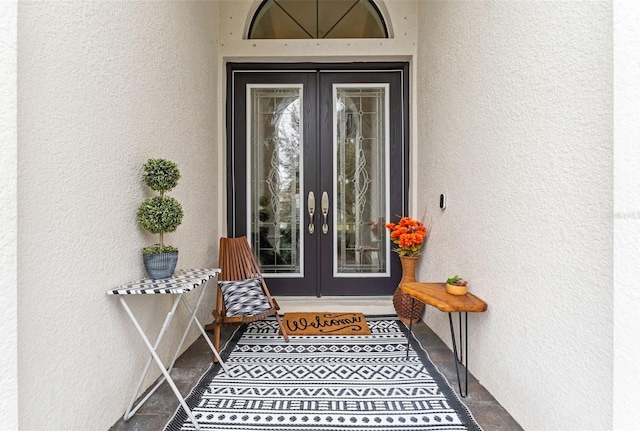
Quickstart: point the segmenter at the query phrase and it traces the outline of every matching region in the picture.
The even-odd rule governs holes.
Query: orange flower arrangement
[[[394,250],[401,256],[418,256],[423,245],[427,240],[430,233],[430,229],[418,221],[409,217],[402,217],[398,223],[387,223],[386,228],[390,230],[390,240],[399,247]]]

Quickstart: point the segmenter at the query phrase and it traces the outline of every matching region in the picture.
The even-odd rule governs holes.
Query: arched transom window
[[[372,0],[265,0],[259,7],[252,21],[248,36],[249,39],[311,39],[334,38],[388,38],[388,32],[380,12]]]

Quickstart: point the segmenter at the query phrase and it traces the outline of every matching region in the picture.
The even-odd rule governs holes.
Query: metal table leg
[[[202,288],[194,309],[191,307],[182,294],[177,295],[170,311],[169,311],[154,345],[152,346],[150,341],[139,324],[125,300],[124,296],[120,296],[120,302],[143,340],[151,355],[148,360],[125,413],[124,420],[129,420],[160,386],[166,381],[169,385],[189,418],[194,425],[196,429],[200,429],[198,424],[193,414],[187,405],[172,379],[170,373],[178,357],[180,351],[191,327],[192,323],[195,323],[201,333],[220,364],[225,371],[229,373],[228,368],[211,342],[204,329],[196,317],[196,314],[202,302],[205,289]],[[177,306],[181,301],[189,311],[191,316],[169,367],[165,367],[161,360],[157,354],[157,349],[171,322],[175,314]],[[159,367],[163,375],[156,384],[137,405],[133,406],[140,391],[143,382],[149,370],[150,365],[153,360]]]
[[[409,333],[407,339],[406,358],[407,360],[409,356],[410,346],[410,342],[413,335],[412,332],[412,326],[414,309],[415,299],[416,298],[412,297],[411,308],[409,324]]]
[[[183,297],[182,300],[187,309],[191,312],[191,318],[186,330],[184,334],[173,361],[171,367],[177,358],[178,353],[183,343],[192,322],[195,322],[200,332],[212,351],[218,362],[227,374],[231,373],[220,356],[219,353],[209,338],[204,328],[198,320],[197,321],[196,315],[201,303],[204,296],[204,289],[201,293],[196,305],[193,311],[190,306],[186,300]]]
[[[451,312],[448,312],[452,340],[454,360],[459,390],[461,397],[466,398],[468,394],[468,335],[467,331],[468,327],[467,318],[467,312],[464,312],[464,349],[463,346],[463,339],[462,316],[463,313],[459,313],[459,334],[460,352],[458,355],[458,348],[456,342],[454,326]],[[462,390],[459,367],[459,363],[465,367],[465,383],[464,394]],[[464,361],[462,360],[464,355]]]
[[[174,305],[168,314],[162,329],[156,341],[156,347],[152,346],[149,340],[130,309],[126,303],[124,297],[120,297],[120,302],[127,313],[144,342],[151,355],[151,357],[156,363],[160,369],[164,377],[192,422],[198,431],[200,428],[196,420],[181,394],[161,360],[156,351],[157,347],[169,324],[173,317],[174,312],[182,294],[179,294],[174,303]],[[123,419],[128,420],[134,414],[155,390],[158,386],[155,387],[133,410],[130,405]],[[147,365],[141,379],[142,382],[148,371]],[[134,401],[140,388],[140,384],[133,396]],[[146,364],[150,364],[149,360]]]

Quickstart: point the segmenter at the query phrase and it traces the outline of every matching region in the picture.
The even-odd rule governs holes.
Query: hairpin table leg
[[[467,331],[468,327],[467,320],[467,313],[464,311],[464,320],[465,324],[464,333],[464,347],[463,349],[462,313],[459,313],[459,324],[460,352],[458,355],[458,347],[456,343],[455,333],[453,324],[452,313],[448,313],[452,340],[454,360],[459,390],[461,397],[466,398],[468,394],[468,336]],[[465,385],[464,392],[463,394],[459,368],[459,364],[465,367]],[[464,360],[462,359],[464,354]]]
[[[410,346],[411,337],[413,336],[412,331],[412,326],[414,309],[415,299],[416,298],[412,297],[411,305],[411,309],[409,321],[409,333],[407,337],[406,360],[409,356]]]

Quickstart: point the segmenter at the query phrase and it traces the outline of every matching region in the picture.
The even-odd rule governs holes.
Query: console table
[[[459,391],[463,398],[468,395],[468,365],[467,312],[482,312],[486,311],[488,307],[487,303],[475,296],[469,293],[459,296],[450,294],[446,292],[446,283],[435,283],[411,282],[401,284],[401,291],[412,297],[412,314],[414,301],[418,300],[426,304],[448,313],[453,349],[454,361],[456,369]],[[460,353],[458,354],[452,314],[458,312],[459,324],[459,333]],[[458,363],[462,364],[465,368],[465,390],[463,394]],[[412,324],[413,316],[411,314],[409,328],[410,338],[412,335]],[[464,349],[463,346],[463,340],[462,317],[464,314]],[[410,345],[408,339],[407,348],[407,357],[408,357]]]
[[[170,375],[191,326],[194,321],[213,353],[224,370],[228,372],[227,368],[206,333],[203,327],[197,319],[196,314],[203,300],[206,286],[208,280],[217,276],[222,271],[218,269],[187,269],[185,270],[177,270],[172,278],[160,280],[146,279],[135,281],[107,291],[106,295],[118,295],[121,304],[137,330],[150,353],[150,356],[146,364],[124,415],[124,421],[129,420],[160,386],[166,380],[196,429],[200,429],[196,420]],[[175,298],[172,306],[166,317],[156,341],[152,344],[135,317],[125,300],[128,295],[161,295],[164,294],[174,294]],[[158,347],[175,314],[177,307],[180,302],[184,304],[191,316],[172,360],[168,367],[163,364],[157,353]],[[159,381],[134,408],[134,404],[139,393],[152,361],[156,362],[163,375]],[[183,295],[205,284],[201,290],[195,306],[191,307]]]

